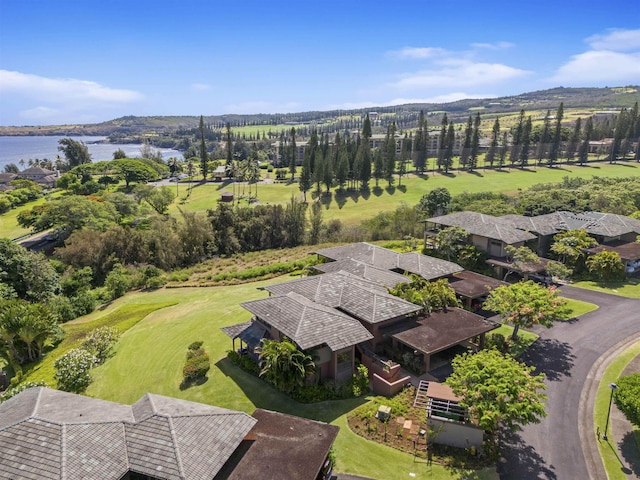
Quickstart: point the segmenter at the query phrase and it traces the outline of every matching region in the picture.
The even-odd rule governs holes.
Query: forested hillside
[[[454,122],[462,121],[471,112],[480,111],[483,116],[502,115],[523,110],[555,109],[561,101],[567,109],[604,110],[618,110],[622,107],[629,107],[640,100],[640,86],[624,87],[586,88],[567,88],[561,87],[506,97],[481,99],[468,99],[439,104],[434,103],[371,107],[366,109],[321,111],[275,114],[244,114],[207,115],[203,112],[205,123],[213,128],[222,128],[227,122],[233,127],[256,126],[266,127],[280,125],[312,124],[331,127],[322,133],[332,133],[346,129],[360,128],[366,112],[376,111],[380,116],[381,122],[393,120],[400,129],[416,128],[420,110],[428,114],[439,115],[446,112]],[[0,135],[103,135],[125,140],[128,136],[150,133],[161,134],[196,128],[199,122],[199,116],[148,116],[144,117],[126,116],[98,124],[43,126],[0,126]]]

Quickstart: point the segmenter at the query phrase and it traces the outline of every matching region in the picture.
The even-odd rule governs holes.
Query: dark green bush
[[[635,373],[630,375],[619,378],[617,382],[618,388],[614,393],[614,397],[616,404],[620,410],[624,413],[628,420],[636,426],[640,428],[640,373]]]
[[[183,370],[183,385],[187,386],[200,380],[205,379],[207,373],[210,369],[210,359],[208,355],[202,347],[203,343],[202,341],[197,341],[189,344],[186,354],[186,361]]]

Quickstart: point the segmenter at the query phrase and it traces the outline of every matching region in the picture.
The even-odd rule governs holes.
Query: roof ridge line
[[[171,436],[174,447],[174,453],[176,458],[176,462],[178,467],[178,470],[182,478],[186,478],[184,468],[181,459],[180,451],[177,439],[172,416],[168,416],[167,418],[169,426]]]
[[[128,444],[127,435],[127,422],[122,421],[124,422],[120,422],[120,424],[122,428],[122,437],[124,448],[125,462],[127,470],[128,472],[131,468],[131,464],[129,458]],[[135,421],[135,416],[134,419]]]
[[[155,415],[159,415],[157,408],[154,401],[153,400],[150,392],[147,392],[146,396],[148,397],[150,405],[151,405],[153,414]]]
[[[35,404],[34,404],[32,412],[31,417],[35,418],[39,418],[36,415],[39,406],[42,393],[45,387],[40,386],[38,392]]]
[[[61,426],[60,435],[60,447],[61,451],[60,460],[60,478],[65,480],[66,476],[66,424],[63,423]]]

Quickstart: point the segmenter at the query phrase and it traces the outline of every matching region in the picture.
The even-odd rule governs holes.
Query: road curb
[[[595,361],[586,378],[582,390],[578,410],[578,429],[583,453],[590,479],[595,480],[607,478],[607,476],[598,446],[598,442],[593,427],[593,418],[598,387],[606,368],[619,354],[640,340],[640,333],[639,333],[618,343],[609,349]]]

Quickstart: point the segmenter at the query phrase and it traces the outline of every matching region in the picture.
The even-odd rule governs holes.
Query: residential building
[[[64,480],[68,479],[125,480],[225,480],[230,479],[259,480],[326,480],[330,474],[329,450],[337,435],[338,427],[274,412],[258,409],[251,417],[245,413],[149,393],[131,406],[35,386],[0,404],[0,443],[2,447],[0,458],[0,479],[7,480]]]
[[[399,366],[388,360],[389,351],[399,358],[410,353],[412,365],[416,371],[427,372],[432,368],[432,356],[459,345],[470,346],[471,338],[480,337],[482,346],[485,334],[498,326],[478,315],[455,307],[426,315],[421,313],[421,307],[390,294],[386,288],[412,280],[398,272],[409,272],[429,280],[451,278],[454,285],[458,282],[460,293],[470,295],[468,304],[486,294],[491,287],[483,278],[454,277],[464,270],[455,263],[415,253],[402,254],[363,242],[313,252],[328,262],[316,267],[325,273],[265,287],[271,297],[243,303],[243,307],[255,315],[250,321],[221,329],[234,341],[240,339],[240,351],[257,359],[256,350],[263,338],[276,339],[287,337],[313,356],[321,380],[348,381],[355,370],[356,359],[367,365],[375,392],[391,395],[402,388],[409,378],[400,375]]]

